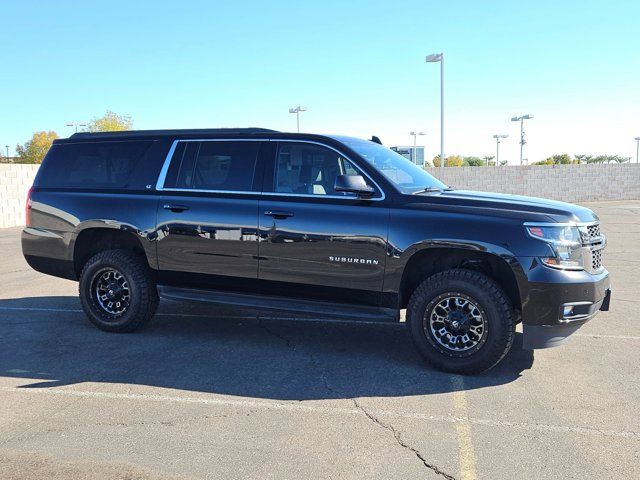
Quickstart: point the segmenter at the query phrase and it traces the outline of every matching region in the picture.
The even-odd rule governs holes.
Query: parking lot
[[[599,214],[609,242],[604,258],[614,286],[611,311],[602,313],[583,328],[563,347],[535,352],[520,350],[521,334],[508,357],[494,370],[478,377],[460,377],[429,370],[417,354],[401,324],[363,324],[309,318],[299,321],[200,305],[188,305],[162,301],[158,316],[143,332],[125,335],[109,334],[95,329],[81,313],[76,283],[38,274],[27,267],[20,252],[19,228],[0,231],[0,479],[27,478],[386,478],[640,478],[640,324],[637,310],[640,305],[640,201],[589,204]]]

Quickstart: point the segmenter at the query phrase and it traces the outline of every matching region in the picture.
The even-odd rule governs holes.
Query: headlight
[[[574,226],[543,226],[527,225],[526,228],[529,234],[534,238],[547,242],[555,254],[555,257],[547,257],[541,258],[542,262],[551,267],[572,270],[582,270],[584,266],[583,260],[581,236],[578,227]]]

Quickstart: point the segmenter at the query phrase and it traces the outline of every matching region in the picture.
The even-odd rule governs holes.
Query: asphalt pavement
[[[609,242],[603,261],[612,274],[613,294],[610,312],[602,312],[562,347],[532,352],[522,350],[520,333],[510,354],[496,369],[474,378],[449,375],[429,369],[417,354],[402,324],[373,324],[305,318],[301,321],[203,305],[162,302],[156,319],[140,333],[120,335],[99,331],[85,319],[78,300],[76,283],[39,274],[28,267],[20,254],[19,229],[0,229],[0,479],[66,478],[149,479],[196,478],[266,479],[515,478],[640,478],[640,315],[640,201],[588,204],[599,214]]]

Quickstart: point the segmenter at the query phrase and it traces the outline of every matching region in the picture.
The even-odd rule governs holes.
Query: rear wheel
[[[98,253],[89,259],[85,265],[80,276],[79,293],[82,306],[90,321],[100,329],[112,332],[132,332],[147,323],[155,313],[159,301],[156,286],[144,261],[133,253],[123,250],[109,250]]]
[[[407,322],[412,339],[423,357],[433,366],[444,371],[462,374],[474,374],[490,369],[498,363],[509,351],[513,342],[515,331],[515,321],[512,308],[504,292],[492,279],[479,272],[461,269],[453,269],[436,274],[426,279],[419,285],[411,296],[407,310]]]

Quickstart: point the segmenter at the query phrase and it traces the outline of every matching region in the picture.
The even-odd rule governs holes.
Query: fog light
[[[572,306],[565,306],[563,309],[563,317],[568,317],[572,315],[573,313],[574,307]]]

